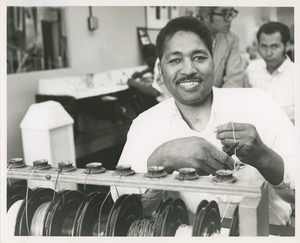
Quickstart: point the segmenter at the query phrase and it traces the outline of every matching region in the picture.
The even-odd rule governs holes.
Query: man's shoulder
[[[143,122],[145,121],[151,123],[156,122],[160,122],[164,120],[163,118],[171,116],[173,113],[174,115],[174,105],[175,107],[174,99],[172,98],[166,100],[161,102],[145,111],[140,114],[139,115],[134,121],[137,122]]]
[[[258,68],[265,68],[266,65],[264,60],[261,57],[260,59],[252,60],[247,67],[247,70],[256,70]]]
[[[261,90],[260,89],[248,88],[214,88],[215,92],[218,97],[218,99],[222,101],[226,101],[225,103],[233,105],[238,103],[242,103],[251,105],[253,104],[269,102],[270,100],[270,96]]]

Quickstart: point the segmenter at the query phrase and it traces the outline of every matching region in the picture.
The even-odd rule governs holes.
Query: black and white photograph
[[[1,160],[0,242],[95,242],[99,240],[134,241],[141,237],[148,241],[181,241],[182,237],[192,241],[222,242],[226,241],[297,242],[299,234],[299,218],[296,186],[299,182],[300,160],[299,72],[297,54],[299,11],[300,4],[295,1],[236,1],[232,0],[142,1],[51,0],[43,1],[1,0],[0,18],[1,84],[0,88],[1,128],[0,132]]]

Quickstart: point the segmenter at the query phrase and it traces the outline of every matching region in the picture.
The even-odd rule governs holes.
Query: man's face
[[[164,51],[160,63],[159,69],[167,88],[174,97],[176,101],[186,105],[196,106],[205,102],[211,92],[214,77],[213,72],[213,62],[212,57],[203,41],[193,32],[179,31],[169,39],[166,39]]]
[[[281,38],[281,34],[278,32],[276,32],[272,34],[268,34],[262,33],[259,38],[259,44],[258,49],[260,54],[266,63],[268,68],[269,67],[275,70],[276,69],[282,64],[285,59],[285,46],[282,42]]]
[[[215,8],[212,14],[212,18],[210,21],[210,26],[213,32],[227,33],[230,31],[231,23],[233,19],[234,18],[230,17],[225,21],[223,16],[221,15],[223,14],[227,14],[231,12],[229,11],[233,11],[232,7],[222,8],[218,8]]]

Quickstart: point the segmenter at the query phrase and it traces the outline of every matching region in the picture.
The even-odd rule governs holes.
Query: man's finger
[[[233,158],[232,158],[227,154],[222,151],[220,151],[216,149],[211,149],[209,152],[212,158],[213,158],[217,161],[224,165],[228,166],[228,167],[233,169],[234,167],[234,162]]]
[[[228,123],[222,124],[216,127],[215,127],[213,131],[216,133],[219,133],[227,131],[241,131],[245,130],[245,129],[247,125],[247,124],[242,123],[230,122]]]

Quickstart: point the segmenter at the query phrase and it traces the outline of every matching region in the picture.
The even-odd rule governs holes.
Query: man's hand
[[[284,166],[282,158],[274,151],[263,143],[254,125],[242,123],[227,123],[216,127],[215,131],[217,134],[217,138],[220,139],[223,146],[223,151],[227,151],[233,144],[238,143],[236,150],[236,154],[240,161],[248,164],[253,166],[259,170],[260,172],[271,184],[276,185],[282,181],[283,177]]]
[[[162,165],[168,173],[172,173],[173,171],[184,167],[188,167],[195,168],[199,174],[215,174],[216,170],[227,168],[233,169],[234,161],[231,157],[204,139],[197,137],[187,137],[185,138],[181,138],[169,141],[163,144],[156,149],[149,158],[147,163],[148,167],[155,165]]]
[[[236,154],[240,161],[251,165],[257,167],[259,163],[264,163],[264,157],[268,156],[271,152],[269,148],[263,143],[254,125],[249,124],[239,123],[227,123],[217,127],[215,131],[217,133],[217,137],[223,145],[223,151],[227,151],[229,148],[235,144],[238,144],[236,148]]]

